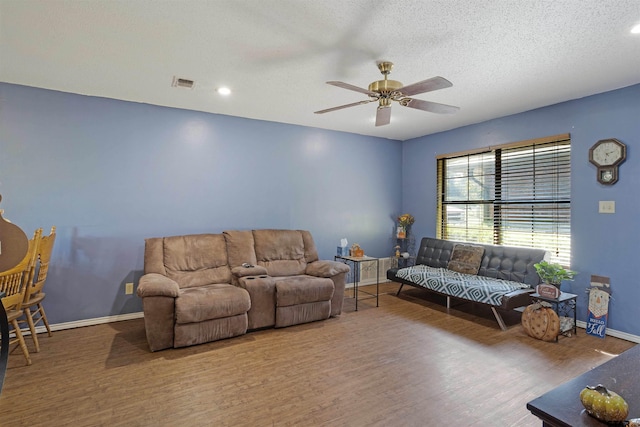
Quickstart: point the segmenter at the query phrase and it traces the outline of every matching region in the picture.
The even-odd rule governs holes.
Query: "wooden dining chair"
[[[29,282],[33,280],[34,268],[38,247],[41,237],[42,229],[37,229],[34,236],[29,242],[29,247],[26,255],[22,261],[16,266],[10,269],[0,273],[0,291],[6,296],[2,297],[2,302],[7,314],[7,320],[13,327],[15,335],[15,339],[10,339],[8,343],[1,343],[8,346],[18,343],[23,353],[28,365],[32,364],[26,344],[17,320],[23,314],[22,305],[26,289]]]
[[[52,226],[49,236],[45,235],[41,236],[36,255],[35,274],[35,280],[31,280],[25,292],[24,299],[22,306],[23,312],[23,316],[17,320],[22,328],[22,332],[26,331],[24,323],[26,322],[35,346],[35,353],[40,351],[36,327],[41,321],[44,325],[50,337],[51,335],[51,329],[42,303],[45,297],[43,287],[47,278],[51,256],[56,236],[56,227]]]

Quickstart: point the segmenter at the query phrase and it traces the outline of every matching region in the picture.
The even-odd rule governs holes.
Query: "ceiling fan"
[[[399,81],[391,80],[387,78],[393,67],[393,63],[386,61],[382,61],[377,64],[380,71],[384,76],[384,80],[373,81],[366,89],[338,81],[327,81],[328,84],[368,95],[370,99],[318,111],[314,114],[323,114],[329,112],[378,101],[375,126],[382,126],[390,123],[391,111],[391,102],[395,101],[404,106],[429,112],[441,114],[451,114],[458,111],[459,107],[411,98],[414,95],[451,87],[452,83],[446,79],[438,76],[406,86]]]

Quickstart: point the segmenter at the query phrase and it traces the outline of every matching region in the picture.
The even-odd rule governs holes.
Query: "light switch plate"
[[[615,213],[615,201],[599,201],[599,213],[611,214]]]

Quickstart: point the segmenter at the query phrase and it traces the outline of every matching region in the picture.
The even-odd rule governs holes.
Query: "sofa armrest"
[[[255,266],[247,267],[239,266],[238,267],[234,267],[231,271],[233,275],[237,278],[245,277],[250,276],[254,276],[267,275],[267,269],[262,266]]]
[[[387,279],[391,281],[396,281],[398,280],[396,276],[397,272],[400,269],[396,267],[395,267],[387,270],[386,275]]]
[[[529,305],[531,303],[531,299],[530,295],[536,291],[532,288],[527,288],[514,291],[504,295],[502,301],[501,308],[508,310],[512,310],[520,307]]]
[[[341,273],[348,273],[350,269],[349,265],[341,262],[326,260],[319,260],[307,264],[305,274],[317,277],[330,278]]]
[[[150,273],[142,276],[140,279],[137,290],[137,295],[142,298],[153,296],[178,297],[179,293],[179,286],[175,281],[163,275],[156,273]]]

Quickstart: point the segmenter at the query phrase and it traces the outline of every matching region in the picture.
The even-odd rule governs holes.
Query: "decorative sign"
[[[561,295],[561,291],[558,287],[548,284],[539,284],[536,288],[536,292],[541,296],[547,298],[553,299],[557,299]]]
[[[606,333],[606,328],[608,317],[608,306],[611,292],[610,285],[610,278],[602,276],[591,275],[591,286],[589,289],[589,295],[588,314],[586,326],[586,333],[597,337],[604,338]]]

